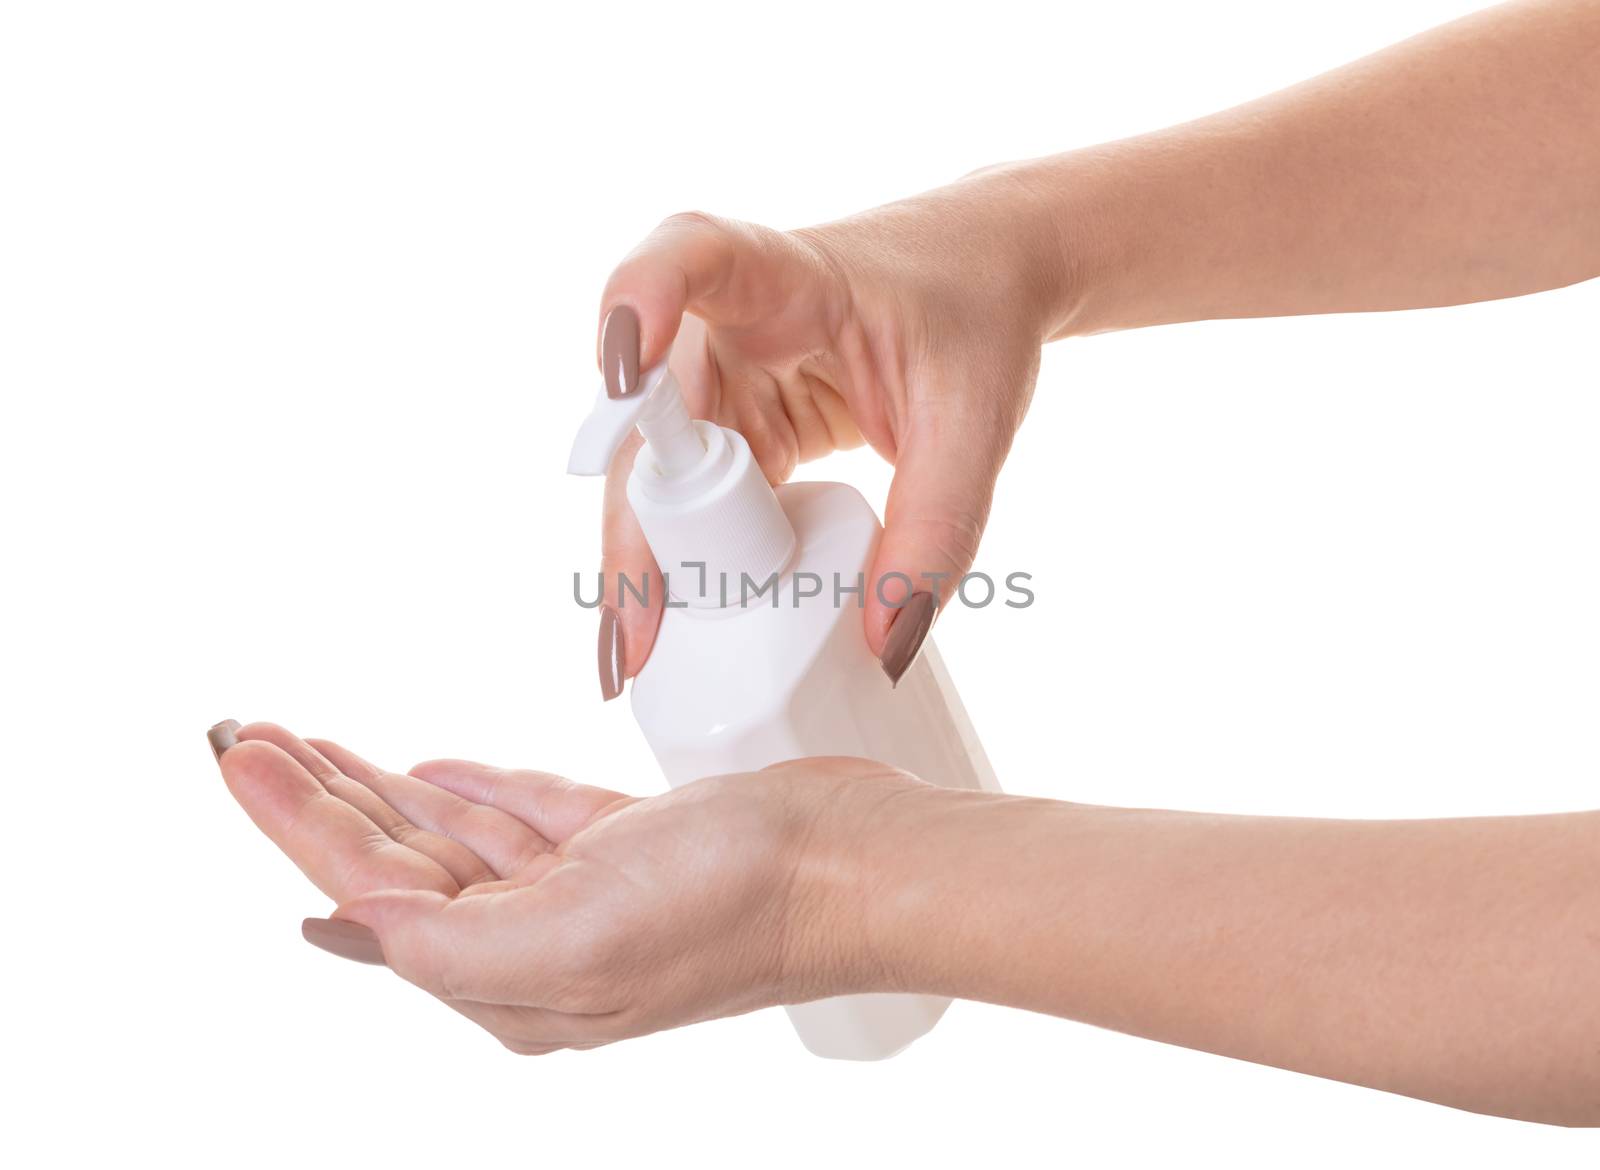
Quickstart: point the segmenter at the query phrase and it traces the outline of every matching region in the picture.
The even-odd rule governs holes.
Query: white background
[[[661,785],[625,704],[598,702],[593,615],[570,602],[571,571],[595,566],[598,485],[563,477],[566,443],[592,392],[595,300],[610,265],[663,215],[692,206],[787,227],[819,221],[945,181],[982,164],[1123,136],[1245,100],[1456,15],[1449,0],[1306,6],[1241,1],[877,6],[847,4],[7,4],[0,22],[0,332],[6,783],[5,1143],[28,1164],[151,1153],[167,1164],[426,1165],[1175,1164],[1216,1156],[1244,1164],[1593,1165],[1593,1137],[1482,1117],[983,1005],[957,1004],[935,1033],[886,1065],[853,1067],[810,1059],[775,1010],[586,1053],[522,1060],[387,973],[334,960],[299,941],[298,920],[329,908],[228,800],[201,734],[221,717],[271,718],[398,766],[445,753],[542,767],[640,793]],[[1513,302],[1382,316],[1209,324],[1082,340],[1049,350],[1032,414],[1003,479],[979,567],[1035,573],[1035,607],[949,613],[937,636],[1005,785],[1022,792],[1099,802],[1358,817],[1525,812],[1592,806],[1600,770],[1599,382],[1595,365],[1599,284]],[[880,505],[887,472],[863,453],[805,469],[858,484]]]

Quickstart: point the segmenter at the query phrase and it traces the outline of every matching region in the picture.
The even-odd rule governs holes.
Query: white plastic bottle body
[[[893,688],[862,637],[863,588],[881,526],[869,505],[855,490],[843,484],[805,483],[778,488],[779,498],[797,536],[796,553],[774,590],[739,603],[741,581],[728,582],[732,605],[725,608],[667,608],[650,659],[632,686],[633,712],[670,785],[678,786],[709,775],[756,770],[787,759],[829,755],[859,756],[885,762],[946,787],[998,790],[994,775],[931,640]],[[870,993],[817,1001],[787,1008],[801,1039],[817,1056],[870,1061],[891,1056],[932,1027],[950,1002],[940,997]]]

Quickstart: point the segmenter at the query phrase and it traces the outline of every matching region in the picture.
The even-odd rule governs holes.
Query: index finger
[[[692,306],[714,300],[734,266],[733,236],[723,222],[699,213],[684,213],[667,218],[621,262],[611,275],[602,298],[597,353],[610,397],[626,397],[638,389],[639,373],[666,358],[684,313]]]
[[[460,888],[443,866],[395,841],[365,814],[332,794],[283,749],[264,740],[244,740],[225,751],[217,761],[230,790],[258,828],[282,850],[320,890],[338,903],[379,889],[433,890],[453,897]]]

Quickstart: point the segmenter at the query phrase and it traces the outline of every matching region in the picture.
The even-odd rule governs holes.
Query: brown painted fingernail
[[[232,718],[218,723],[208,729],[207,738],[216,758],[220,761],[223,754],[238,742],[236,734],[242,725]]]
[[[603,701],[609,701],[619,696],[623,690],[625,654],[623,630],[616,610],[609,606],[604,606],[601,613],[597,650],[599,677]]]
[[[302,924],[302,937],[314,946],[345,959],[374,965],[387,966],[380,942],[374,932],[366,926],[347,920],[319,918],[305,918]]]
[[[636,392],[639,387],[640,333],[639,319],[634,309],[626,305],[619,305],[610,310],[604,320],[601,331],[601,359],[607,395],[613,399],[625,398]]]
[[[931,592],[916,592],[902,605],[890,628],[880,660],[882,668],[893,685],[897,685],[903,675],[915,660],[932,624],[936,609],[935,598]]]

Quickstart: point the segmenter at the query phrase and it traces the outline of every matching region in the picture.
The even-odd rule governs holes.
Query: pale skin
[[[889,767],[858,759],[801,759],[757,773],[708,778],[668,794],[640,800],[540,773],[443,760],[391,774],[326,741],[305,742],[273,724],[253,724],[220,758],[227,785],[255,822],[338,907],[337,917],[371,929],[387,965],[524,1054],[591,1046],[756,1008],[853,992],[911,989],[1028,1008],[1163,1040],[1486,1112],[1566,1124],[1600,1124],[1600,814],[1383,822],[1242,817],[1105,807],[938,789]]]
[[[535,773],[440,761],[399,775],[269,725],[250,725],[219,758],[230,789],[264,832],[337,904],[336,918],[370,930],[386,964],[523,1052],[583,1047],[764,1006],[870,989],[932,992],[1005,1004],[1484,1112],[1570,1125],[1600,1123],[1600,813],[1401,822],[1292,820],[1107,808],[933,788],[881,764],[849,759],[801,760],[640,800]],[[875,572],[957,572],[971,567],[997,473],[1026,411],[1042,343],[1062,337],[1178,321],[1439,305],[1523,294],[1600,276],[1600,3],[1546,0],[1491,9],[1259,102],[1142,138],[985,170],[942,189],[829,225],[787,233],[696,214],[670,218],[615,271],[600,305],[637,311],[644,366],[670,354],[699,413],[739,426],[774,481],[800,461],[867,440],[897,467]],[[603,550],[608,575],[652,567],[612,474]],[[624,608],[625,675],[646,662],[657,614]],[[896,611],[869,601],[863,636],[881,653]]]

